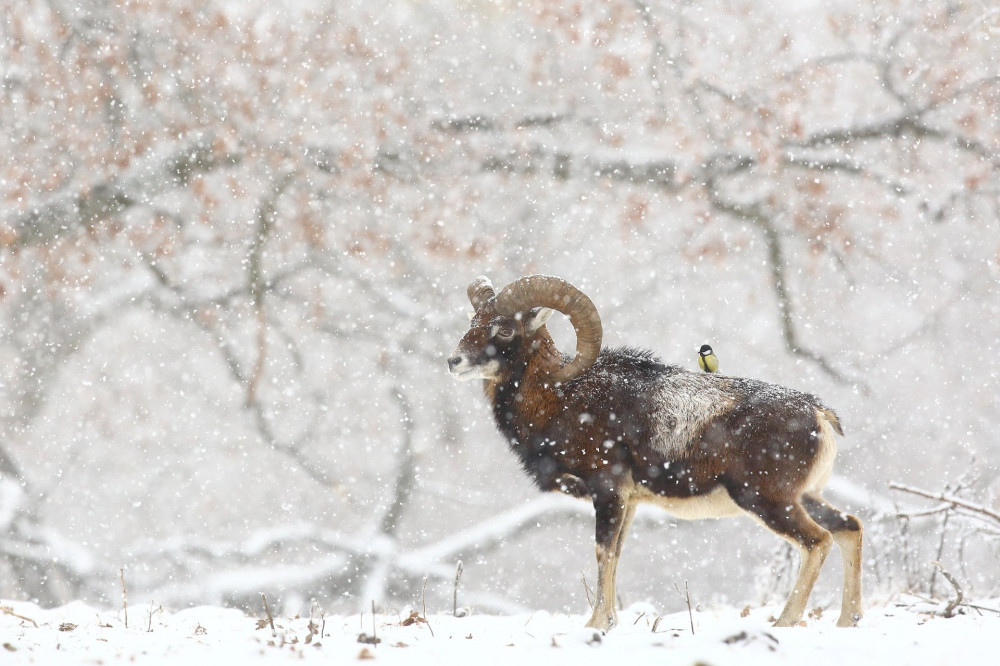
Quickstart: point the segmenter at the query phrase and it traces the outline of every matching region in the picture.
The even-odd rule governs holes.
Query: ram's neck
[[[485,392],[491,403],[498,428],[516,449],[528,435],[548,421],[559,409],[557,389],[551,380],[551,373],[562,365],[563,357],[544,328],[533,339],[526,350],[527,354],[513,364],[509,375],[485,382]]]
[[[563,358],[561,352],[556,348],[555,343],[544,325],[529,343],[529,349],[527,365],[523,378],[525,382],[545,384],[549,382],[549,376],[563,365]]]

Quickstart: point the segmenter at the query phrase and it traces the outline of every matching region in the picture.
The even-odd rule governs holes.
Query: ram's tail
[[[825,407],[818,407],[818,418],[824,419],[832,427],[835,432],[841,436],[845,435],[837,415],[832,409]]]

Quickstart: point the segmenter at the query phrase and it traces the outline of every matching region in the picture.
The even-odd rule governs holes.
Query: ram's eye
[[[502,326],[498,329],[497,336],[504,339],[510,339],[514,334],[513,328],[505,326]]]

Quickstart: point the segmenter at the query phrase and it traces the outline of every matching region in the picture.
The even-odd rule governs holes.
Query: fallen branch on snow
[[[4,606],[0,606],[0,612],[25,621],[31,622],[34,626],[34,627],[38,628],[37,622],[30,618],[19,614],[15,612],[12,607]]]
[[[956,593],[956,597],[949,601],[943,613],[943,617],[950,618],[954,616],[955,608],[963,604],[964,598],[964,593],[961,587],[951,573],[947,571],[939,561],[933,561],[932,564],[937,567],[945,578],[952,586]]]

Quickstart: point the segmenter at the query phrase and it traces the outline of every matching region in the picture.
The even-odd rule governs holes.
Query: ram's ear
[[[545,307],[538,307],[530,309],[524,319],[524,326],[525,332],[529,334],[533,333],[546,324],[555,312],[553,309]]]

